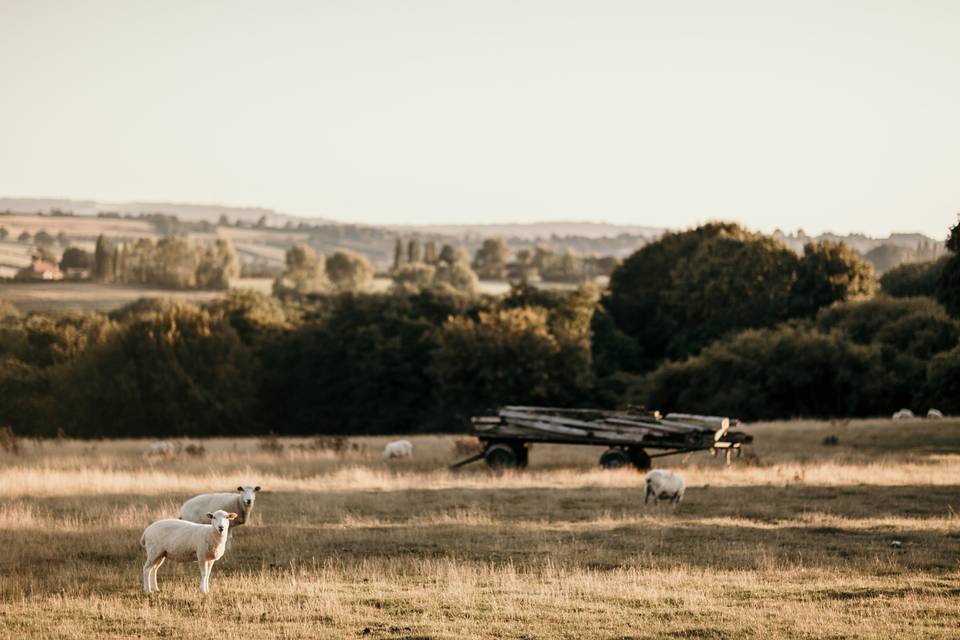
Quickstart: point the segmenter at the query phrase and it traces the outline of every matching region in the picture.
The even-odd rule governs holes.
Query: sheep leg
[[[147,560],[143,567],[143,587],[145,592],[149,593],[156,588],[155,571],[163,561],[163,556],[150,558],[149,554]]]
[[[649,498],[653,493],[649,484],[646,487],[645,498],[644,503],[645,505],[649,502]]]
[[[209,589],[209,577],[211,569],[212,569],[213,561],[207,560],[200,562],[200,572],[201,574],[200,589],[202,593],[208,593]]]
[[[165,561],[165,556],[161,556],[154,564],[150,573],[151,583],[151,587],[153,591],[159,591],[157,579],[157,574],[159,569]]]

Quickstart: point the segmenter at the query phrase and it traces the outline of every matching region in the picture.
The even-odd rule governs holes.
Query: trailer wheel
[[[505,444],[494,444],[487,448],[484,453],[484,457],[487,464],[491,469],[498,469],[515,468],[519,466],[520,461],[517,454],[513,448]]]
[[[517,456],[517,461],[518,467],[522,468],[526,468],[528,466],[529,458],[529,449],[528,445],[524,444],[520,444],[513,449]]]
[[[626,452],[621,449],[612,448],[603,452],[599,459],[600,466],[606,469],[617,469],[631,464],[630,456]]]
[[[652,465],[650,456],[641,447],[630,447],[627,451],[630,461],[637,470],[646,471],[650,469]]]

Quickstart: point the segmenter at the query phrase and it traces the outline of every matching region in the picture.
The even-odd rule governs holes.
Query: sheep
[[[644,503],[646,505],[651,496],[656,500],[669,500],[675,506],[679,504],[683,497],[685,489],[685,482],[681,476],[670,471],[661,469],[654,469],[647,473],[645,479],[646,490]]]
[[[171,458],[177,455],[180,450],[180,444],[171,441],[166,440],[155,442],[149,445],[146,449],[143,454],[145,458]]]
[[[903,408],[893,414],[892,417],[893,420],[904,420],[916,418],[914,414],[911,410],[906,408]]]
[[[197,495],[184,502],[180,509],[179,518],[185,521],[202,524],[206,522],[208,513],[218,510],[232,511],[238,514],[232,526],[237,527],[248,522],[252,513],[257,493],[261,490],[261,486],[239,486],[236,493],[213,493]]]
[[[145,529],[140,539],[140,545],[146,550],[146,561],[143,567],[143,588],[146,593],[159,591],[157,580],[157,571],[166,559],[177,561],[191,561],[195,558],[199,564],[201,576],[200,591],[205,594],[209,592],[209,577],[214,562],[222,557],[224,553],[230,523],[238,517],[236,513],[219,510],[204,515],[210,524],[200,524],[172,519],[165,519],[154,522]]]
[[[383,459],[386,461],[396,458],[401,458],[412,457],[413,453],[413,444],[407,440],[400,440],[387,443],[383,452]]]
[[[945,416],[942,412],[934,408],[928,409],[927,416],[926,414],[927,419],[941,419]]]

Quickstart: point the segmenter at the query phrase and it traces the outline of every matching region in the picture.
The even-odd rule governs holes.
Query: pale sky
[[[960,2],[903,0],[691,1],[636,0],[427,2],[415,0],[359,0],[327,2],[0,0],[0,196],[146,200],[274,207],[280,212],[375,224],[584,220],[677,227],[717,218],[737,220],[759,230],[864,231],[873,234],[917,230],[941,238],[960,210]]]

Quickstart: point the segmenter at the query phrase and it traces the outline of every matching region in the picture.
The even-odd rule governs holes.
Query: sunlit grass
[[[632,471],[604,472],[595,467],[599,448],[535,446],[528,471],[493,475],[479,464],[456,473],[445,469],[455,457],[452,436],[416,436],[414,459],[387,464],[378,456],[386,438],[357,438],[362,449],[341,454],[293,446],[310,441],[281,439],[282,450],[263,449],[258,440],[202,440],[206,455],[151,461],[142,456],[148,441],[26,442],[20,456],[0,453],[0,637],[31,638],[211,637],[224,628],[250,638],[532,638],[841,638],[954,638],[960,621],[960,423],[897,423],[863,420],[846,425],[803,422],[756,425],[754,454],[727,467],[705,454],[657,460],[684,473],[689,489],[680,508],[643,506],[643,475]],[[214,568],[209,596],[200,596],[195,565],[166,563],[159,573],[161,593],[146,597],[140,590],[140,532],[153,519],[175,516],[181,500],[203,490],[224,490],[253,482],[263,486],[253,523],[235,531],[230,551]],[[840,446],[821,446],[825,434],[838,434]]]

